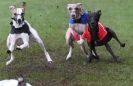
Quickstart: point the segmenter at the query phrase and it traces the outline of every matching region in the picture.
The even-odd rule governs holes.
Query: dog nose
[[[18,23],[20,24],[22,22],[21,19],[18,19]]]
[[[72,18],[75,18],[76,16],[77,15],[72,14]]]
[[[90,22],[93,26],[96,22],[92,20],[92,21]]]
[[[95,25],[95,22],[92,22],[90,23],[92,27],[95,27],[96,23]]]
[[[90,23],[93,25],[96,23],[92,22]]]

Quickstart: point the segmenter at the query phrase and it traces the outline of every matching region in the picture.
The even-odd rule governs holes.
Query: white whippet
[[[67,7],[68,11],[70,15],[69,23],[69,27],[66,33],[66,42],[69,46],[69,52],[66,58],[67,61],[70,57],[71,58],[72,55],[73,41],[76,41],[78,43],[81,38],[81,36],[85,29],[86,28],[88,27],[87,21],[87,17],[88,13],[84,11],[84,10],[81,3],[75,3],[71,4],[68,4]],[[86,57],[89,57],[88,53],[85,48],[84,44],[81,44],[80,46],[82,51],[86,54]]]
[[[2,80],[0,82],[0,86],[33,86],[29,83],[25,83],[27,82],[21,77],[19,78],[17,79],[19,80],[14,79],[10,79]]]
[[[24,48],[29,47],[29,43],[30,37],[34,38],[35,40],[40,46],[44,52],[46,56],[46,58],[48,62],[52,62],[52,58],[51,60],[49,53],[46,50],[43,42],[39,36],[37,32],[24,18],[25,8],[26,4],[24,1],[23,4],[21,8],[16,8],[16,6],[11,6],[9,7],[11,14],[12,18],[11,25],[11,31],[7,38],[7,49],[8,47],[7,53],[9,54],[10,58],[11,59],[7,61],[6,64],[7,65],[11,63],[14,59],[13,51],[14,51],[15,44],[17,44],[19,38],[20,40],[21,38],[22,43],[21,45],[17,45],[16,48],[16,49],[20,50]]]

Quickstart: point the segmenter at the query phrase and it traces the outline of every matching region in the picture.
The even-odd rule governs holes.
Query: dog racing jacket
[[[23,26],[19,28],[15,28],[15,25],[14,27],[12,22],[10,23],[11,25],[11,29],[10,33],[13,34],[14,34],[27,33],[29,36],[31,33],[29,29],[29,25],[28,27],[27,23],[24,22]]]
[[[77,23],[78,24],[82,24],[87,25],[88,13],[89,12],[84,12],[81,16],[81,18],[80,19],[76,19],[70,18],[69,20],[69,24],[72,25]],[[78,41],[80,38],[79,33],[75,31],[72,29],[68,29],[66,33],[66,35],[71,33],[73,35],[73,39],[74,41]]]
[[[101,41],[106,37],[107,33],[106,29],[105,28],[101,22],[98,22],[98,34],[97,34],[100,41]],[[86,27],[84,33],[83,33],[81,38],[84,40],[87,39],[90,44],[91,41],[91,34],[89,30],[91,29],[88,27]]]
[[[81,23],[82,24],[87,24],[88,14],[88,12],[84,12],[83,15],[82,14],[80,19],[76,19],[70,18],[69,20],[69,24]]]

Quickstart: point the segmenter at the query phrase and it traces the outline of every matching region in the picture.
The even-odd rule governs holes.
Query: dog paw
[[[65,59],[67,60],[65,61],[69,61],[73,58],[70,57]]]
[[[9,50],[7,50],[7,54],[11,54],[11,51]]]
[[[16,50],[22,50],[19,45],[18,47],[17,45]]]
[[[107,62],[111,63],[121,63],[123,61],[118,57],[120,56],[116,56],[116,58],[113,58]]]
[[[6,62],[6,66],[8,66],[10,63],[11,62]]]
[[[97,60],[101,59],[99,57],[99,56],[92,56]]]
[[[91,63],[93,59],[92,55],[91,57],[90,55],[89,58],[87,58],[86,62],[89,63]]]
[[[114,62],[118,63],[122,63],[122,59],[118,56],[117,55],[117,60]]]
[[[67,61],[72,59],[70,58],[72,57],[67,57],[66,59]]]
[[[49,64],[52,64],[54,62],[52,61],[48,61]]]
[[[16,50],[22,50],[22,49],[17,47]]]
[[[71,58],[71,54],[68,54],[66,58],[66,60],[72,59]]]
[[[121,47],[125,47],[125,43],[123,43],[122,42]]]

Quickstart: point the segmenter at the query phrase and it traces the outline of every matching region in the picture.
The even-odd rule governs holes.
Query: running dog
[[[29,83],[25,83],[27,82],[22,78],[24,77],[20,77],[16,80],[17,79],[13,79],[1,80],[0,82],[0,86],[33,86]]]
[[[90,55],[88,61],[89,62],[91,62],[92,58],[93,57],[99,59],[99,55],[98,57],[96,50],[95,49],[96,46],[102,46],[104,45],[109,53],[111,54],[114,60],[114,61],[118,62],[119,61],[117,57],[113,52],[109,44],[107,43],[113,38],[119,43],[121,47],[125,47],[125,43],[122,43],[118,38],[116,34],[113,30],[108,27],[104,26],[101,22],[99,22],[101,14],[101,10],[99,10],[95,12],[89,12],[88,21],[89,28],[86,28],[86,29],[82,35],[81,39],[77,42],[80,44],[82,44],[86,38],[88,41],[88,43],[90,47]]]
[[[73,44],[74,46],[73,42],[76,41],[76,43],[79,39],[80,41],[80,38],[86,27],[87,29],[88,25],[87,22],[88,12],[85,11],[82,6],[82,3],[74,3],[72,4],[68,4],[67,7],[70,17],[69,22],[69,27],[66,33],[66,38],[65,36],[66,40],[66,44],[69,45],[69,52],[66,58],[66,60],[70,59],[72,54]],[[86,54],[86,57],[90,56],[88,54],[88,53],[85,48],[84,44],[80,45],[81,50]]]
[[[52,59],[51,59],[49,54],[45,48],[43,41],[42,41],[37,32],[24,18],[26,6],[26,4],[24,1],[22,5],[20,8],[16,8],[16,6],[10,6],[9,8],[11,15],[11,29],[10,33],[7,38],[7,48],[8,48],[7,52],[8,56],[9,54],[10,60],[9,59],[6,63],[6,65],[8,65],[14,60],[14,56],[13,53],[15,45],[17,45],[16,48],[18,50],[20,50],[24,48],[29,47],[29,42],[30,38],[33,38],[40,46],[44,52],[46,56],[46,58],[48,62],[52,62]],[[22,44],[19,44],[18,46],[18,40],[20,39]]]

